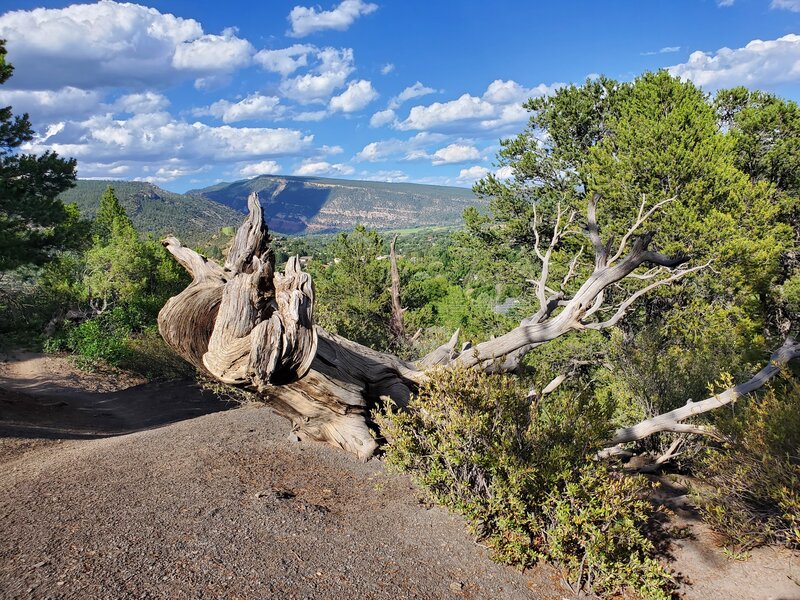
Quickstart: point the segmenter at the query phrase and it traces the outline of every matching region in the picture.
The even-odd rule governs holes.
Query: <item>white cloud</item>
[[[114,102],[113,106],[114,112],[133,113],[148,113],[157,112],[166,109],[170,103],[166,97],[158,93],[148,91],[143,93],[135,93],[122,96]]]
[[[359,178],[366,181],[376,181],[392,183],[408,181],[409,177],[407,174],[399,170],[380,170],[373,172],[363,171],[359,174]]]
[[[386,75],[387,75],[393,71],[394,71],[395,67],[396,66],[392,63],[386,63],[381,69],[381,74]]]
[[[203,91],[209,91],[224,87],[230,84],[232,78],[229,73],[217,73],[215,74],[206,76],[195,79],[194,85],[195,89]]]
[[[327,110],[323,110],[319,111],[308,111],[297,113],[290,117],[292,121],[303,122],[317,122],[323,119],[328,116]]]
[[[259,63],[265,70],[279,73],[285,77],[302,67],[306,67],[308,63],[308,55],[318,50],[313,46],[307,45],[296,44],[288,48],[273,50],[260,50],[254,57],[255,62]]]
[[[347,113],[355,112],[364,108],[371,102],[378,97],[378,93],[374,89],[370,81],[366,80],[358,80],[350,83],[345,91],[340,95],[331,98],[329,105],[331,110]]]
[[[779,9],[788,10],[794,12],[800,12],[800,0],[772,0],[770,7],[772,9]]]
[[[244,177],[253,177],[261,175],[278,174],[282,170],[280,165],[276,162],[271,160],[266,160],[261,162],[245,165],[238,170],[238,174]]]
[[[495,175],[498,179],[503,180],[509,179],[514,176],[514,171],[513,167],[505,165],[499,168],[495,171]]]
[[[159,174],[157,169],[171,164],[169,173],[179,168],[188,172],[210,165],[302,155],[310,151],[313,137],[296,130],[281,128],[237,128],[225,125],[217,127],[175,119],[166,112],[134,115],[127,119],[114,119],[110,114],[95,116],[83,121],[67,122],[58,127],[49,129],[47,141],[37,140],[23,146],[22,151],[40,153],[49,148],[62,155],[78,158],[81,176],[88,170],[96,175],[104,165],[109,169],[129,165],[132,176],[166,178],[170,174],[165,170]],[[91,169],[83,164],[94,165]]]
[[[473,183],[487,175],[491,171],[484,167],[476,165],[465,169],[460,170],[457,180],[463,183]]]
[[[481,159],[480,153],[477,148],[471,145],[454,143],[438,150],[432,155],[432,163],[435,165],[454,164],[469,161]]]
[[[522,107],[522,103],[528,99],[553,93],[561,84],[545,85],[541,84],[533,88],[527,88],[514,81],[495,80],[487,88],[484,94],[480,97],[464,94],[457,99],[446,102],[435,102],[429,105],[412,107],[407,118],[396,125],[398,129],[409,130],[458,131],[464,133],[471,131],[505,131],[527,120],[528,114]]]
[[[353,173],[354,169],[352,166],[340,163],[338,164],[332,164],[326,161],[304,161],[301,165],[296,168],[293,174],[299,176],[339,175],[348,175]]]
[[[315,32],[330,29],[340,31],[346,30],[359,17],[374,12],[379,7],[375,4],[366,3],[361,0],[343,0],[339,5],[328,11],[324,11],[316,7],[295,6],[291,11],[288,17],[292,29],[286,34],[292,37],[303,37]]]
[[[394,110],[390,109],[379,111],[373,114],[370,120],[370,126],[375,128],[383,126],[392,123],[396,122],[396,114]]]
[[[452,122],[482,120],[494,116],[495,108],[487,102],[479,98],[465,94],[456,100],[443,103],[436,102],[428,106],[416,106],[411,109],[408,118],[397,126],[401,129],[411,129],[426,130],[446,125]]]
[[[29,113],[33,123],[38,125],[47,120],[56,120],[73,116],[80,118],[95,113],[102,97],[97,92],[83,90],[72,87],[65,87],[58,90],[52,91],[38,90],[34,91],[20,90],[8,90],[0,88],[0,106],[12,106],[15,113]]]
[[[258,93],[254,93],[235,103],[222,99],[209,106],[192,111],[196,115],[210,115],[222,119],[226,124],[251,119],[261,119],[282,115],[282,107],[279,98],[272,96],[265,96]]]
[[[736,0],[717,0],[717,6],[720,7],[730,7],[734,5],[735,1]]]
[[[723,48],[714,53],[708,53],[700,51],[693,52],[686,63],[672,66],[668,69],[671,74],[692,81],[698,85],[709,88],[742,85],[755,87],[800,80],[800,35],[789,34],[774,40],[753,40],[744,47],[735,49]]]
[[[421,82],[418,81],[414,84],[406,88],[396,96],[391,99],[389,103],[389,109],[396,109],[405,102],[411,99],[424,96],[436,92],[436,90],[423,85]]]
[[[356,156],[356,160],[372,162],[386,161],[390,158],[399,156],[401,160],[412,160],[431,157],[425,149],[435,144],[439,144],[448,137],[437,133],[420,132],[407,140],[391,139],[368,143]]]
[[[38,9],[13,11],[0,15],[0,37],[7,40],[8,58],[16,67],[15,76],[7,83],[10,87],[35,90],[56,90],[69,86],[84,89],[93,89],[111,86],[130,88],[169,84],[184,77],[197,77],[235,68],[247,63],[252,49],[247,41],[237,38],[230,29],[221,35],[205,35],[199,21],[182,18],[140,5],[103,0],[93,4],[74,4],[62,9]]]
[[[341,154],[345,151],[341,146],[337,145],[332,146],[324,145],[320,149],[320,153],[328,155],[336,155]]]
[[[681,46],[667,46],[661,48],[657,51],[642,52],[641,55],[646,56],[652,56],[660,54],[665,54],[678,52],[681,50]]]
[[[177,69],[209,72],[220,71],[231,71],[249,64],[254,50],[249,41],[236,37],[233,29],[227,29],[220,35],[205,35],[193,41],[180,44],[176,47],[172,60],[173,64]]]
[[[346,48],[342,49],[326,48],[316,53],[320,64],[314,68],[313,72],[284,80],[279,87],[282,94],[286,97],[301,103],[310,103],[327,101],[336,89],[344,87],[348,77],[355,69],[352,49]]]

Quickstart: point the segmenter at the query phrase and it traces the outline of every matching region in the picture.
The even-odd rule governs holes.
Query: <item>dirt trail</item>
[[[424,507],[407,478],[387,474],[378,460],[360,464],[342,452],[315,443],[289,443],[287,423],[266,408],[229,408],[186,383],[148,384],[110,374],[81,374],[59,358],[21,355],[0,364],[0,458],[0,598],[532,598],[568,598],[554,570],[543,566],[523,574],[490,562],[488,552],[469,537],[462,520],[440,509]],[[696,539],[677,542],[673,566],[695,584],[685,588],[687,598],[800,599],[800,558],[785,551],[757,550],[749,562],[730,561],[709,544],[707,530],[692,522]]]

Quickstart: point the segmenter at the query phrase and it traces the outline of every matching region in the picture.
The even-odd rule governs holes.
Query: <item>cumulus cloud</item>
[[[299,176],[339,175],[351,175],[355,170],[352,166],[340,163],[338,164],[332,164],[326,161],[303,161],[295,170],[293,174]]]
[[[788,10],[794,12],[800,12],[800,0],[772,0],[770,7],[772,9],[777,9]]]
[[[250,62],[254,49],[249,41],[236,37],[234,29],[226,29],[222,35],[204,35],[190,42],[181,43],[176,47],[172,60],[173,66],[180,70],[208,71],[230,71],[246,65]]]
[[[114,112],[131,113],[150,113],[162,111],[168,107],[170,103],[166,97],[158,93],[149,91],[142,93],[136,93],[124,95],[119,98],[114,102],[113,107]]]
[[[50,148],[62,155],[76,157],[81,165],[85,163],[95,165],[90,172],[98,173],[104,164],[109,168],[118,168],[122,165],[129,165],[132,173],[144,177],[157,177],[164,181],[168,171],[158,174],[155,168],[147,165],[173,165],[172,170],[179,168],[186,170],[199,169],[198,165],[206,165],[233,162],[251,161],[304,154],[310,151],[313,137],[296,130],[281,128],[237,128],[225,125],[217,127],[175,119],[166,112],[134,115],[127,119],[116,119],[110,114],[94,116],[82,121],[63,122],[49,129],[47,140],[36,140],[23,146],[22,151],[40,153]]]
[[[426,149],[434,145],[439,145],[447,136],[435,133],[421,132],[406,140],[401,140],[395,138],[368,143],[356,156],[356,160],[372,162],[380,162],[395,157],[400,157],[400,160],[412,160],[431,157]]]
[[[473,183],[487,175],[491,171],[484,167],[478,165],[460,170],[457,180],[462,183]]]
[[[421,82],[418,81],[414,84],[406,88],[396,96],[391,99],[389,103],[389,109],[397,109],[405,102],[411,99],[424,96],[436,92],[436,90],[432,88],[423,85]]]
[[[392,63],[386,63],[381,69],[381,74],[386,75],[387,75],[393,71],[394,71],[395,67],[396,66]]]
[[[495,108],[489,103],[479,98],[464,94],[456,100],[443,103],[437,102],[427,106],[416,106],[412,108],[407,119],[397,126],[401,129],[412,129],[425,130],[443,126],[449,123],[461,121],[470,121],[487,119],[495,115]]]
[[[453,164],[480,159],[480,153],[476,147],[466,144],[453,143],[436,151],[432,157],[432,161],[433,165]]]
[[[367,181],[375,181],[392,183],[408,181],[409,177],[407,174],[399,170],[380,170],[373,172],[361,171],[358,178]]]
[[[288,48],[272,50],[262,50],[255,54],[254,60],[266,70],[279,73],[285,77],[302,67],[308,66],[308,55],[313,52],[317,52],[317,48],[311,45],[307,45],[295,44]]]
[[[266,160],[242,166],[238,171],[238,174],[244,177],[253,177],[263,175],[277,174],[281,171],[281,167],[277,162],[270,160]]]
[[[719,7],[723,7],[725,8],[733,6],[735,2],[735,0],[717,0],[717,6]]]
[[[258,119],[280,116],[283,108],[278,97],[261,95],[260,93],[254,93],[235,103],[223,99],[216,102],[207,107],[200,108],[193,111],[196,116],[209,115],[219,118],[226,123],[232,123],[245,120]]]
[[[55,90],[70,86],[83,89],[94,89],[113,86],[129,87],[169,84],[182,77],[198,77],[236,68],[248,62],[252,48],[248,42],[237,37],[231,29],[220,35],[207,35],[198,21],[182,18],[140,5],[102,0],[94,4],[74,4],[62,9],[44,9],[10,11],[0,16],[0,37],[7,40],[8,58],[17,68],[15,76],[6,84],[13,88],[36,90]]]
[[[292,37],[303,37],[315,32],[325,30],[332,30],[343,31],[350,27],[358,17],[372,13],[379,7],[375,4],[366,3],[361,0],[343,0],[340,4],[328,11],[324,11],[316,7],[295,6],[291,11],[288,17],[292,29],[286,34]]]
[[[726,86],[741,85],[756,87],[800,80],[800,35],[789,34],[774,40],[753,40],[743,47],[734,49],[724,48],[712,53],[697,51],[692,53],[686,63],[675,65],[668,69],[671,74],[692,81],[698,85],[712,89]]]
[[[327,101],[335,90],[344,87],[348,77],[355,69],[352,49],[346,48],[341,49],[331,48],[326,48],[317,52],[319,63],[311,72],[292,78],[285,79],[279,86],[280,92],[286,97],[304,104]]]
[[[374,89],[370,81],[365,80],[354,81],[349,83],[347,89],[341,94],[330,99],[329,107],[333,111],[340,111],[346,113],[351,113],[362,109],[379,96]]]
[[[373,114],[370,120],[370,126],[375,128],[390,124],[396,122],[396,114],[394,110],[390,109],[379,111]]]
[[[321,154],[334,155],[343,154],[344,150],[341,146],[337,145],[330,146],[328,145],[323,145],[320,149]]]
[[[403,130],[470,131],[502,131],[523,122],[527,119],[527,113],[522,107],[522,103],[529,98],[546,95],[554,92],[561,84],[546,85],[542,84],[533,88],[527,88],[514,81],[494,80],[481,97],[464,94],[457,99],[445,102],[435,102],[426,106],[421,105],[412,107],[407,118],[397,123],[396,128]]]
[[[42,90],[29,91],[0,89],[0,106],[12,106],[16,113],[29,113],[34,124],[39,125],[48,120],[55,120],[73,116],[80,118],[95,113],[101,100],[100,94],[94,91],[89,91],[71,87],[65,87],[54,91]]]

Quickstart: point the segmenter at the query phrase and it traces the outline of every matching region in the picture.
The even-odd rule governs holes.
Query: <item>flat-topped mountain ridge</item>
[[[470,189],[453,187],[406,183],[393,183],[309,177],[268,175],[189,191],[188,195],[212,200],[245,213],[247,197],[253,190],[259,193],[271,230],[283,233],[316,233],[348,230],[358,223],[377,229],[396,229],[443,225],[456,225],[461,223],[464,209],[470,206],[482,206],[486,202],[476,197]]]

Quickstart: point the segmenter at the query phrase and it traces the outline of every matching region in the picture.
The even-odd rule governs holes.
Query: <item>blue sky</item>
[[[0,37],[7,40],[8,57],[18,71],[0,90],[0,103],[29,113],[39,136],[24,149],[38,153],[48,148],[78,159],[80,177],[149,180],[175,192],[262,174],[309,175],[467,186],[492,170],[499,140],[521,130],[527,120],[520,102],[600,73],[625,81],[648,69],[669,68],[675,74],[692,80],[708,91],[738,85],[769,90],[791,99],[800,100],[800,0],[705,0],[580,2],[359,0],[327,1],[315,5],[301,1],[219,2],[158,1],[145,4],[2,1]]]

